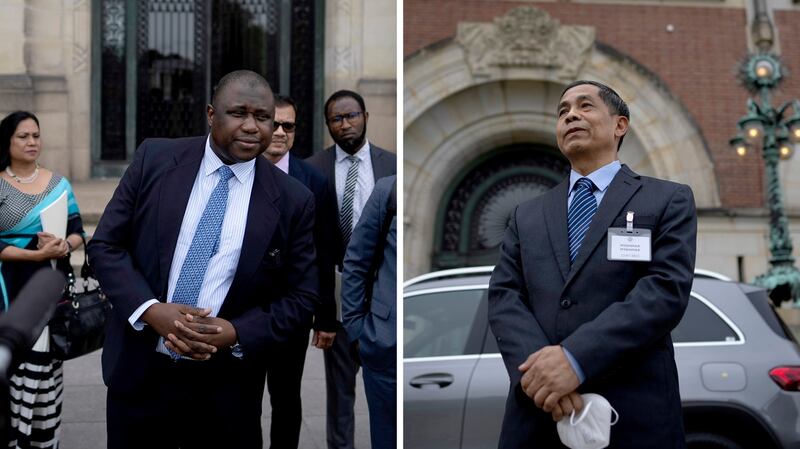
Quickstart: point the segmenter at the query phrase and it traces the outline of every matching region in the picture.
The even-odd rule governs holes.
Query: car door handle
[[[444,373],[433,373],[429,374],[421,375],[412,379],[409,383],[412,387],[423,389],[428,388],[444,388],[453,383],[454,379],[452,375]]]

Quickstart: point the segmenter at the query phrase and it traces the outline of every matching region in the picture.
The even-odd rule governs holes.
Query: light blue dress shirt
[[[574,196],[574,187],[576,183],[580,178],[585,177],[589,179],[593,182],[596,189],[593,193],[597,201],[598,208],[610,184],[618,172],[621,168],[620,160],[616,160],[598,169],[586,176],[581,175],[573,169],[570,173],[569,188],[569,193],[567,201],[567,206],[568,210]],[[577,376],[581,385],[585,380],[585,375],[580,365],[571,353],[565,348],[563,348],[565,354]]]
[[[197,308],[212,308],[211,316],[217,316],[230,287],[237,268],[245,230],[255,172],[255,160],[229,165],[235,176],[229,180],[229,192],[218,252],[210,259],[199,294]],[[171,302],[183,262],[187,254],[196,229],[211,193],[219,181],[217,169],[224,164],[211,149],[209,140],[207,140],[204,155],[194,183],[182,222],[169,274],[167,302]],[[140,318],[147,308],[158,301],[153,298],[140,306],[127,320],[137,330],[142,330],[145,324]],[[157,349],[161,353],[169,354],[160,340]]]

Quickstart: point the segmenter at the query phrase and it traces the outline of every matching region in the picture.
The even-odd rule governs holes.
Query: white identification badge
[[[633,227],[634,212],[628,211],[626,215],[626,228],[609,228],[607,242],[607,258],[611,261],[642,261],[647,262],[651,261],[651,231],[647,229],[638,229]]]

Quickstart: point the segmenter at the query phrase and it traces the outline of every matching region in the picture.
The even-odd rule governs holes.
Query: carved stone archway
[[[627,102],[631,111],[632,124],[620,154],[621,159],[639,173],[686,183],[692,186],[698,207],[716,207],[720,204],[715,173],[701,132],[679,101],[647,70],[613,49],[596,42],[593,27],[563,26],[544,12],[532,7],[520,7],[488,23],[461,23],[455,38],[421,50],[405,60],[404,115],[404,193],[405,197],[404,276],[408,278],[429,270],[436,230],[436,210],[442,206],[442,196],[470,163],[497,148],[518,144],[539,144],[555,146],[555,110],[563,86],[576,79],[594,79],[613,86]]]

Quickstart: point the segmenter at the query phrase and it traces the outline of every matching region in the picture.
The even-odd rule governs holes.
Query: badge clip
[[[627,211],[626,220],[626,231],[630,233],[634,232],[633,231],[633,226],[634,212],[632,211]]]

